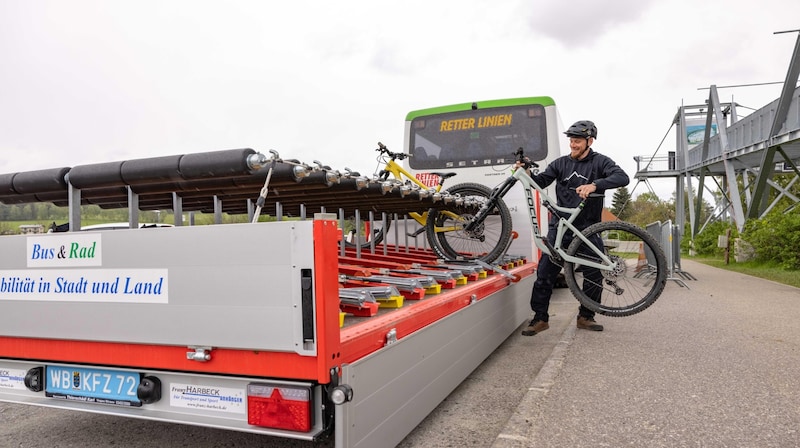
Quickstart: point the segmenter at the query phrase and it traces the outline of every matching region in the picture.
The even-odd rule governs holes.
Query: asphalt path
[[[607,328],[599,333],[574,329],[577,304],[566,289],[556,289],[551,306],[551,329],[533,337],[523,337],[516,331],[409,435],[398,447],[623,447],[800,447],[800,289],[685,261],[682,268],[698,280],[686,280],[687,288],[671,280],[661,298],[649,309],[637,315],[623,318],[597,318]],[[303,447],[333,447],[333,443],[315,444],[229,431],[0,403],[0,447]]]
[[[800,447],[800,289],[695,263],[683,261],[683,269],[698,279],[685,282],[690,289],[678,287],[673,282],[653,307],[635,316],[618,320],[604,319],[607,331],[595,333],[580,330],[564,335],[569,342],[563,353],[555,353],[552,361],[561,365],[548,384],[533,384],[513,415],[493,444],[493,448],[588,447]]]

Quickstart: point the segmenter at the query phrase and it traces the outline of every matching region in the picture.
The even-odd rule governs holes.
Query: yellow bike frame
[[[376,174],[376,179],[386,182],[396,182],[403,186],[408,180],[422,190],[430,191],[430,187],[422,182],[394,160],[397,158],[403,159],[411,156],[410,154],[394,153],[390,151],[382,143],[378,142],[379,148],[375,151],[379,151],[378,162],[384,164]],[[429,212],[408,212],[407,214],[422,227],[412,234],[416,236],[427,227]],[[433,190],[435,194],[441,192],[444,183],[447,178],[452,177],[456,173],[439,175],[431,173],[438,176],[439,180]],[[447,231],[457,231],[461,227],[451,226],[449,227],[437,227],[433,230],[437,233]],[[440,212],[446,215],[453,221],[457,222],[461,220],[458,214],[448,211]],[[369,233],[369,223],[365,223],[366,228],[364,233]]]
[[[423,189],[430,188],[412,175],[399,164],[390,157],[382,170],[388,172],[397,180],[402,182],[404,177]],[[410,212],[407,214],[423,227],[425,227],[427,222],[428,211],[422,213]],[[450,227],[435,227],[435,233],[446,232],[450,232],[460,230],[460,227],[448,226]],[[447,215],[454,221],[459,221],[459,215],[450,211],[443,210],[440,213]],[[435,188],[435,192],[440,192],[444,181],[441,177]]]
[[[430,188],[412,175],[399,164],[392,159],[390,157],[382,170],[389,172],[397,180],[402,181],[404,177],[424,190]],[[422,213],[410,212],[407,214],[414,219],[418,223],[422,226],[426,226],[428,211]],[[441,191],[443,181],[441,181],[436,185],[435,190],[437,192]]]

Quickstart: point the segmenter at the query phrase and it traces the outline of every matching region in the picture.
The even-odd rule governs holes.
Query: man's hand
[[[591,193],[595,192],[597,189],[596,185],[593,183],[589,184],[582,185],[576,188],[576,192],[582,199],[586,199],[589,195]]]

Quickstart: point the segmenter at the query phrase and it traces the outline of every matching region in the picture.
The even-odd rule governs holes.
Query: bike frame
[[[389,160],[385,162],[385,165],[382,170],[392,175],[397,180],[402,181],[403,176],[424,190],[430,188],[417,179],[406,170],[391,157],[387,155]],[[407,214],[422,226],[424,227],[427,221],[428,211],[422,213],[410,212]],[[443,181],[441,178],[435,188],[435,192],[440,192],[443,185]]]
[[[379,148],[376,150],[381,152],[378,157],[379,162],[383,163],[383,167],[377,171],[376,176],[378,180],[388,181],[391,174],[393,181],[404,182],[404,178],[410,181],[423,190],[429,190],[429,187],[423,183],[400,165],[395,159],[398,158],[412,157],[408,154],[398,153],[394,153],[388,150],[384,145],[379,142]],[[408,216],[415,220],[421,227],[416,233],[415,236],[425,228],[428,216],[428,211],[420,213],[416,212],[408,212]],[[441,192],[444,183],[446,179],[454,174],[448,175],[438,175],[439,180],[434,189],[435,194]],[[372,215],[369,220],[365,223],[368,230],[373,220]],[[356,211],[356,219],[360,222],[360,217],[358,211]]]
[[[607,271],[613,270],[616,265],[605,253],[602,249],[598,248],[575,227],[573,222],[582,211],[585,204],[585,200],[581,202],[579,206],[574,208],[558,206],[542,187],[537,184],[523,169],[516,169],[502,184],[494,189],[492,195],[486,205],[481,209],[473,220],[465,226],[465,230],[470,230],[470,226],[483,221],[489,213],[491,204],[503,197],[517,182],[521,182],[525,187],[528,210],[534,234],[534,244],[543,252],[552,257],[556,256],[567,262]],[[551,245],[540,230],[532,189],[536,190],[541,196],[542,203],[554,216],[558,216],[558,222],[556,226],[556,233],[555,244]],[[568,230],[572,231],[575,236],[585,242],[603,262],[594,262],[581,257],[569,255],[562,247],[563,240]],[[568,214],[567,219],[555,212],[560,212]]]

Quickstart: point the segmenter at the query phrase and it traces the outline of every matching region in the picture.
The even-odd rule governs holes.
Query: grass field
[[[800,271],[794,270],[786,270],[780,267],[761,262],[750,261],[750,262],[737,263],[732,260],[727,264],[720,258],[686,257],[688,259],[719,268],[765,279],[800,288]]]

